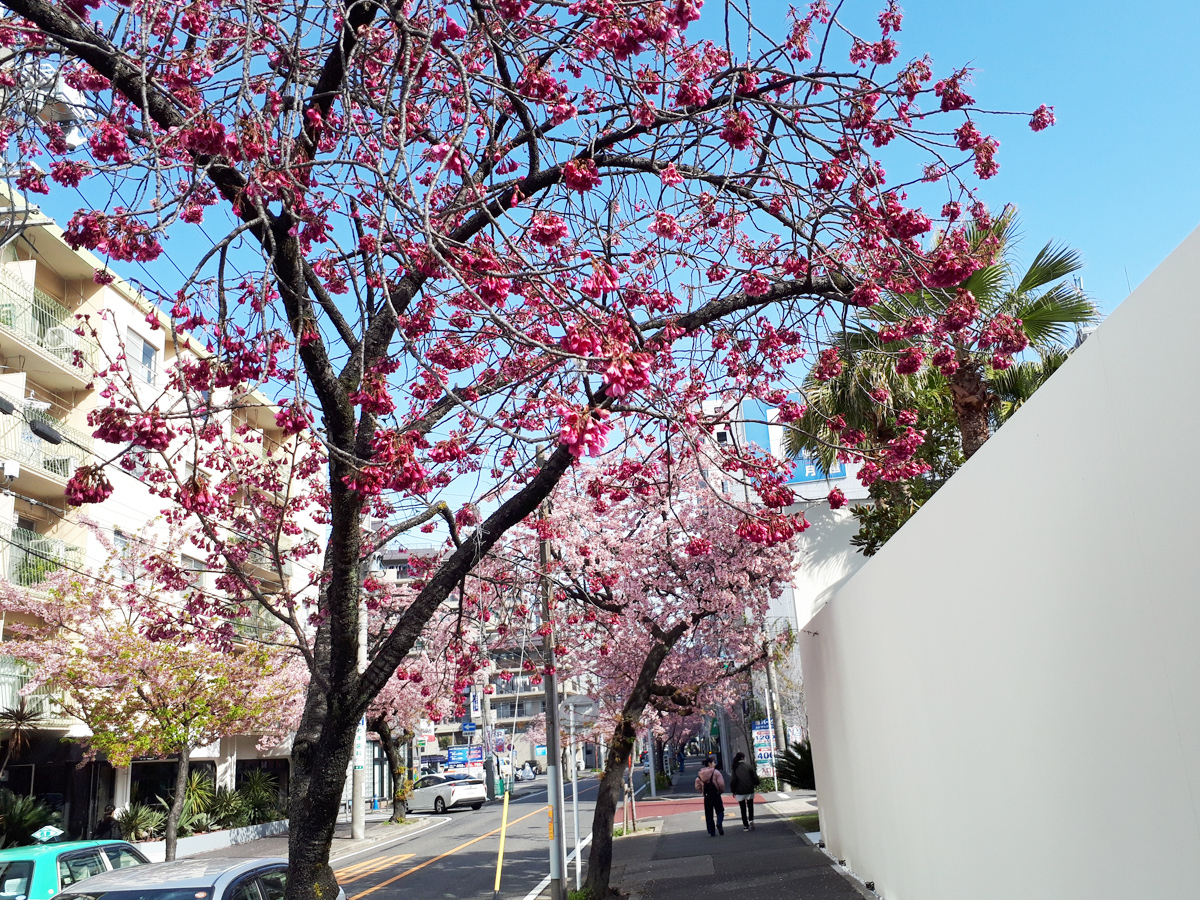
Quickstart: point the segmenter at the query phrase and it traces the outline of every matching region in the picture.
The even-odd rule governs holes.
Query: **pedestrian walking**
[[[759,782],[759,777],[754,767],[742,752],[738,752],[735,756],[730,782],[731,791],[739,805],[744,831],[755,830],[754,819],[754,803],[755,791]]]
[[[94,834],[94,839],[100,840],[107,839],[114,839],[119,840],[123,839],[123,835],[119,823],[115,817],[115,808],[111,805],[105,806],[104,816],[97,824]]]
[[[704,760],[702,768],[695,781],[695,789],[703,793],[704,809],[706,826],[710,836],[724,835],[723,825],[724,807],[722,797],[725,787],[723,775],[716,767],[716,760],[711,755]]]

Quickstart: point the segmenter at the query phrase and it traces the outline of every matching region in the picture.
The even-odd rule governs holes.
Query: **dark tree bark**
[[[399,753],[400,740],[412,739],[409,733],[397,736],[383,716],[368,722],[368,726],[378,735],[387,760],[393,783],[393,804],[391,821],[398,823],[404,819],[407,811],[405,802],[402,798],[403,786],[407,778],[407,771]]]
[[[585,888],[593,898],[603,898],[609,895],[612,860],[613,831],[617,801],[620,795],[622,778],[637,735],[637,724],[650,698],[655,679],[663,663],[671,650],[686,631],[686,624],[680,624],[653,645],[643,664],[633,689],[623,705],[621,716],[606,744],[606,760],[593,817],[592,837]]]
[[[964,456],[969,459],[990,437],[990,410],[995,398],[985,381],[977,364],[968,362],[960,367],[950,379],[953,406],[961,437]]]
[[[165,825],[165,860],[171,861],[176,858],[178,835],[178,826],[185,802],[189,771],[191,746],[184,746],[180,751],[173,798],[167,813]]]

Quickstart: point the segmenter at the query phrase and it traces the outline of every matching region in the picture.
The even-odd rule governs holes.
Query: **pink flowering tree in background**
[[[158,546],[140,537],[119,553],[109,545],[110,559],[98,572],[80,573],[59,567],[33,590],[0,581],[0,607],[6,618],[6,629],[17,638],[5,642],[5,653],[35,666],[30,686],[50,686],[66,713],[81,720],[92,732],[85,740],[89,754],[100,753],[115,766],[128,766],[135,757],[176,758],[178,762],[175,790],[165,820],[165,859],[174,860],[192,750],[225,737],[249,733],[272,745],[286,737],[298,721],[307,684],[307,671],[292,648],[247,641],[219,648],[199,625],[189,634],[171,624],[171,640],[161,640],[163,623],[177,621],[178,591],[160,577],[162,559],[172,557],[180,542]]]
[[[463,714],[464,689],[473,683],[475,674],[486,659],[477,622],[463,617],[461,611],[447,606],[439,610],[427,626],[419,640],[371,703],[366,712],[367,727],[377,735],[388,762],[393,784],[393,822],[402,820],[405,814],[410,774],[401,755],[402,746],[411,741],[423,720],[438,723]],[[371,645],[385,639],[418,591],[410,584],[389,584],[368,580],[366,585],[370,608],[369,631]]]
[[[536,509],[583,454],[651,452],[672,434],[698,441],[752,398],[794,420],[799,408],[789,396],[828,341],[826,325],[890,292],[958,284],[995,251],[969,244],[963,224],[987,215],[971,188],[997,172],[996,139],[983,135],[966,68],[935,73],[927,57],[900,54],[896,5],[861,23],[843,21],[822,1],[765,31],[744,3],[689,0],[580,0],[567,8],[524,0],[382,3],[359,0],[165,3],[159,0],[0,0],[5,151],[17,162],[14,188],[70,210],[66,239],[116,263],[158,272],[170,284],[145,289],[170,315],[170,339],[207,352],[200,362],[185,355],[169,374],[180,404],[129,387],[120,357],[97,377],[110,408],[93,423],[102,439],[134,446],[181,520],[199,524],[236,613],[252,602],[293,630],[312,679],[293,754],[289,900],[335,891],[327,857],[356,724],[413,648],[428,620],[501,537]],[[378,539],[438,523],[451,548],[360,671],[357,658],[363,565],[378,538],[363,538],[364,515],[392,523]],[[278,403],[276,427],[295,441],[272,453],[270,484],[245,483],[214,420],[240,412],[254,386]],[[738,511],[744,540],[785,541],[783,473],[746,448],[729,446],[722,464],[753,482],[766,507]],[[295,517],[313,507],[328,534],[312,603],[266,590],[255,573],[313,554]],[[86,467],[71,481],[74,502],[101,502],[112,489],[103,467]],[[82,96],[76,112],[46,105],[46,70]],[[229,600],[193,595],[188,616],[229,618]],[[77,116],[87,141],[77,152],[64,133],[63,115]],[[177,470],[176,452],[198,461],[194,475]],[[1043,107],[1030,122],[1038,130],[1053,119]]]
[[[538,538],[549,538],[553,559],[548,573],[555,593],[551,615],[556,640],[558,670],[597,682],[606,759],[594,815],[587,879],[591,896],[607,896],[612,856],[612,831],[622,776],[647,709],[666,715],[691,716],[697,709],[729,704],[739,693],[733,680],[763,658],[763,623],[770,598],[779,596],[791,579],[795,546],[792,536],[807,525],[799,517],[769,540],[746,530],[746,503],[714,492],[708,481],[720,475],[705,447],[671,449],[635,466],[622,462],[621,487],[614,488],[612,466],[603,464],[579,468],[552,496],[552,513],[531,528],[519,528],[495,555],[497,572],[506,572],[512,580],[530,579],[523,596],[536,595]]]

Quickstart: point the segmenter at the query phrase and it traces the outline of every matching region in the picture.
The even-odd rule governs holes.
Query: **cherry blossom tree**
[[[178,547],[160,548],[141,538],[120,553],[110,546],[109,562],[97,573],[80,573],[60,568],[33,590],[0,581],[0,608],[8,617],[8,629],[19,637],[5,644],[6,653],[36,666],[30,686],[49,686],[67,713],[81,720],[92,732],[85,740],[89,754],[102,753],[114,766],[128,766],[135,757],[177,758],[178,766],[174,793],[166,814],[165,859],[174,860],[192,750],[228,736],[250,733],[273,745],[283,739],[297,723],[307,681],[305,668],[291,649],[246,641],[232,648],[218,647],[198,624],[189,636],[172,624],[170,641],[160,639],[163,622],[176,622],[179,614],[159,576],[161,560]]]
[[[402,745],[411,740],[422,721],[441,722],[463,713],[463,688],[469,686],[485,658],[476,623],[463,617],[461,610],[444,606],[426,627],[418,644],[407,656],[369,706],[366,715],[368,728],[377,735],[388,762],[393,782],[393,820],[398,821],[404,818],[405,783],[409,777],[399,751]],[[373,643],[386,639],[395,623],[417,592],[409,584],[395,585],[368,581],[367,586],[373,609],[370,619],[370,633]]]
[[[120,353],[97,377],[109,405],[93,424],[100,436],[143,456],[149,479],[181,519],[197,524],[233,604],[256,604],[294,632],[312,679],[293,754],[289,900],[335,891],[327,854],[357,722],[415,645],[426,622],[503,535],[537,508],[582,455],[656,446],[676,432],[700,439],[752,397],[794,419],[799,407],[789,397],[811,359],[825,366],[826,324],[890,291],[960,283],[995,251],[965,240],[963,222],[986,215],[971,186],[997,173],[997,140],[982,133],[967,68],[935,73],[929,58],[899,56],[900,11],[893,3],[861,25],[843,20],[823,0],[764,31],[745,3],[690,0],[579,0],[566,6],[529,0],[168,3],[164,0],[0,0],[5,151],[16,160],[15,189],[73,207],[66,238],[115,262],[183,273],[145,291],[170,312],[170,338],[182,352],[168,379],[181,400],[169,402],[131,381]],[[361,671],[357,661],[363,562],[380,540],[439,522],[452,547]],[[239,459],[212,420],[240,413],[254,386],[278,401],[276,428],[291,439],[263,462]],[[256,572],[312,557],[316,541],[297,534],[299,510],[315,510],[328,530],[314,603],[266,588]],[[741,512],[746,540],[777,536],[782,475],[744,448],[730,447],[723,465],[743,473],[769,505]],[[77,471],[70,488],[75,503],[102,502],[111,490],[106,461]],[[68,110],[46,102],[46,70],[83,97]],[[227,613],[229,600],[191,596],[192,615]],[[88,134],[79,153],[63,130],[72,115]],[[364,538],[364,516],[388,519],[389,529]],[[1044,106],[1029,121],[1037,131],[1054,121]],[[175,464],[182,452],[198,466],[190,476]]]
[[[556,593],[550,621],[540,620],[539,631],[554,628],[558,671],[597,682],[606,758],[593,820],[587,884],[592,896],[607,896],[611,866],[613,822],[623,774],[639,730],[665,716],[691,717],[699,709],[729,704],[740,692],[734,680],[764,658],[763,623],[770,598],[779,596],[792,577],[796,533],[808,526],[800,516],[769,540],[748,529],[746,501],[714,493],[707,480],[717,473],[704,447],[664,453],[637,468],[634,476],[627,461],[621,487],[612,487],[614,474],[608,465],[591,466],[578,472],[552,495],[553,513],[530,528],[519,528],[487,567],[510,594],[514,582],[528,582],[519,596],[535,593],[542,573],[537,552],[538,539],[549,539],[553,558],[548,572]]]

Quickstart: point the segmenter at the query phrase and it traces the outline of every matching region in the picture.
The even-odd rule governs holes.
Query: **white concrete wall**
[[[823,833],[830,851],[890,900],[1069,900],[1200,897],[1200,599],[1195,565],[1200,503],[1197,337],[1200,332],[1200,235],[1197,231],[1096,331],[1042,390],[808,623],[801,644]]]

